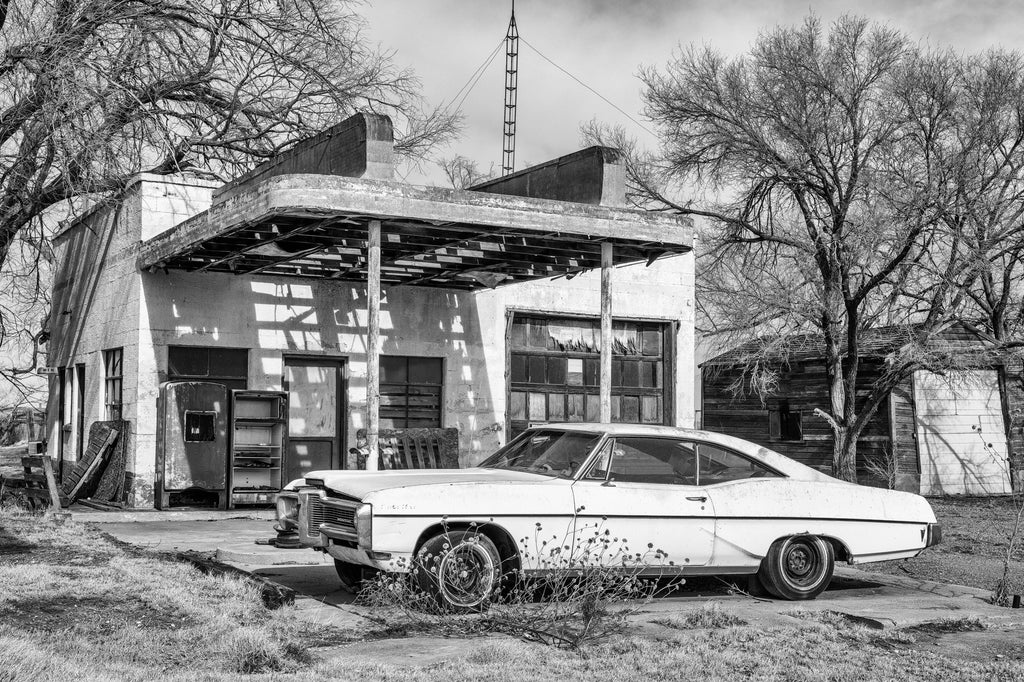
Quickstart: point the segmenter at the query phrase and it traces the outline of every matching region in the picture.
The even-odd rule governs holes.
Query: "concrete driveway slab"
[[[792,625],[797,611],[833,611],[862,619],[863,623],[878,623],[882,628],[907,627],[948,619],[978,618],[989,627],[982,633],[937,633],[930,639],[943,646],[969,647],[962,643],[982,639],[990,644],[976,646],[989,661],[995,656],[1024,657],[1024,609],[999,608],[987,603],[988,592],[968,587],[933,583],[878,573],[870,573],[847,567],[838,567],[832,588],[813,601],[797,602],[755,598],[730,590],[724,581],[708,578],[691,580],[684,589],[645,605],[633,619],[641,629],[656,637],[660,627],[653,621],[696,611],[710,600],[719,600],[727,611],[753,625]],[[120,540],[155,551],[177,552],[191,550],[214,554],[220,561],[287,586],[296,591],[296,609],[312,626],[329,626],[357,634],[379,628],[371,610],[354,603],[354,597],[340,587],[331,558],[309,549],[282,549],[254,543],[257,539],[274,537],[273,520],[256,518],[225,518],[218,520],[153,519],[144,522],[123,520],[103,523],[99,528]],[[394,644],[371,641],[359,643],[360,652],[386,654]]]

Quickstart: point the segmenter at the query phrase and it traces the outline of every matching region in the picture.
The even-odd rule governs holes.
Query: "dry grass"
[[[711,604],[698,611],[683,629],[660,630],[659,639],[620,635],[576,653],[510,639],[476,638],[460,640],[461,653],[439,663],[402,665],[394,656],[375,657],[374,648],[388,643],[369,641],[305,652],[298,644],[301,623],[295,610],[266,611],[256,590],[243,581],[205,576],[188,566],[126,552],[80,526],[43,523],[36,516],[0,514],[0,682],[39,680],[66,682],[117,680],[196,680],[395,681],[549,679],[572,681],[617,680],[735,679],[796,680],[855,679],[1003,680],[1024,679],[1022,662],[981,662],[952,658],[911,646],[914,635],[874,631],[828,613],[793,620],[793,626],[768,628],[739,624],[726,605]],[[968,627],[962,623],[941,625],[943,629]]]
[[[652,622],[676,629],[682,630],[696,628],[722,628],[747,625],[746,621],[725,610],[719,601],[709,601],[703,605],[696,611],[688,613],[683,616],[674,616],[653,620]]]
[[[300,626],[291,611],[273,612],[264,609],[258,590],[242,579],[208,577],[188,566],[145,555],[131,555],[77,524],[60,524],[9,512],[0,512],[0,636],[0,680],[163,679],[194,678],[203,673],[244,673],[297,670],[308,662],[303,653],[291,640]]]

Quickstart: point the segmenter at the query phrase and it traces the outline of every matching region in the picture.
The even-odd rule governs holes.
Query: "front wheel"
[[[477,532],[463,531],[448,531],[432,537],[423,544],[417,555],[416,581],[420,589],[431,595],[438,606],[445,610],[459,612],[485,610],[498,591],[501,580],[501,558],[496,546],[488,537]]]
[[[376,571],[371,568],[335,559],[335,567],[343,589],[354,595],[358,595],[365,580],[371,580]]]
[[[815,598],[828,587],[834,571],[834,551],[830,542],[819,537],[810,535],[799,535],[776,540],[771,546],[761,565],[758,576],[766,589],[779,598],[790,600],[807,600]]]

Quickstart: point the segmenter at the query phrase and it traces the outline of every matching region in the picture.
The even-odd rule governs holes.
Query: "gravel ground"
[[[943,540],[941,544],[926,550],[917,558],[857,566],[865,570],[910,576],[915,578],[963,585],[989,590],[994,589],[1002,575],[1007,549],[1021,501],[1010,498],[934,498],[929,500],[943,531]],[[1022,522],[1010,567],[1009,593],[1024,595],[1024,524]]]

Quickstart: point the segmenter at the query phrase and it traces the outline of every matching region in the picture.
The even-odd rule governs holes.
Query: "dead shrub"
[[[628,618],[656,596],[672,590],[684,581],[672,575],[672,562],[650,542],[640,551],[631,550],[627,539],[616,536],[602,521],[582,528],[548,536],[539,522],[532,537],[519,540],[519,561],[541,571],[507,570],[502,577],[502,590],[484,613],[454,613],[419,588],[424,571],[436,582],[438,557],[419,557],[408,573],[381,574],[364,587],[359,601],[375,607],[381,632],[416,631],[463,636],[494,631],[564,649],[577,650],[621,632]],[[485,527],[473,527],[470,532],[480,535]]]

